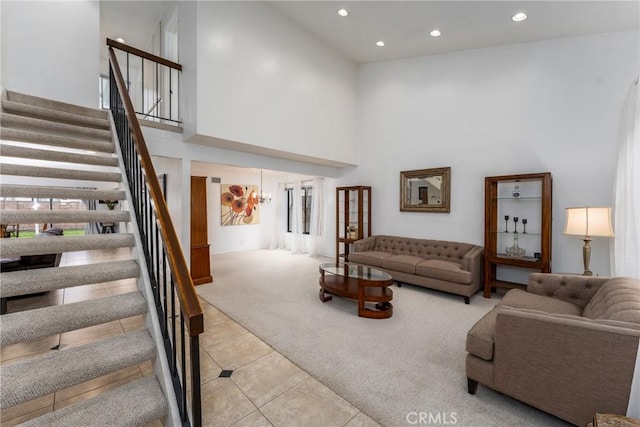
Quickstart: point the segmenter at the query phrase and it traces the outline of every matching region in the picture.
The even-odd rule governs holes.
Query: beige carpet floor
[[[461,297],[408,285],[394,288],[394,317],[379,320],[359,318],[355,301],[337,297],[324,304],[318,298],[318,264],[333,260],[275,250],[258,250],[212,256],[213,283],[197,287],[200,296],[228,315],[303,369],[384,426],[432,425],[491,426],[566,426],[564,422],[527,405],[481,386],[475,396],[467,394],[464,366],[466,334],[473,324],[496,304],[498,298],[486,299],[479,293],[472,298],[470,305],[465,305]]]

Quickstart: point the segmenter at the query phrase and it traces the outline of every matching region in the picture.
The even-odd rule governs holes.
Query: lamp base
[[[583,240],[584,241],[583,252],[584,273],[582,274],[585,276],[593,276],[593,272],[589,270],[590,257],[591,253],[591,248],[590,244],[591,240],[590,236],[585,236]]]

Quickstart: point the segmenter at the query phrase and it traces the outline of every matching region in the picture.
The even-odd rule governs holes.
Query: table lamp
[[[576,235],[583,236],[584,245],[583,250],[584,271],[583,275],[588,276],[594,275],[589,269],[589,265],[591,252],[591,237],[613,237],[614,234],[611,222],[611,207],[588,207],[566,208],[566,220],[563,234],[568,235]]]

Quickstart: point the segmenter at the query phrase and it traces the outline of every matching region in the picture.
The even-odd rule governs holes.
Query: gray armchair
[[[597,413],[626,414],[640,338],[640,280],[620,277],[606,278],[535,273],[530,275],[527,291],[516,289],[508,291],[497,306],[476,323],[467,335],[466,371],[469,393],[475,394],[479,383],[582,427]]]

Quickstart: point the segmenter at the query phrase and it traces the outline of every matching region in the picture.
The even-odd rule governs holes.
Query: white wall
[[[353,164],[357,159],[357,66],[284,17],[280,12],[261,2],[197,2],[197,134],[288,152]],[[191,111],[185,111],[185,120],[192,120]],[[181,60],[183,56],[183,40],[180,36]],[[180,32],[184,30],[184,23],[181,17]]]
[[[207,176],[207,209],[210,252],[212,254],[267,248],[269,244],[270,233],[274,226],[276,206],[275,200],[269,204],[263,204],[258,207],[260,216],[259,224],[228,226],[221,226],[221,184],[254,185],[260,187],[260,176],[258,170],[246,169],[231,170],[227,167],[221,167],[217,165],[192,162],[192,176]],[[263,191],[277,197],[276,186],[267,174],[263,179]],[[211,183],[211,177],[221,178],[221,183]]]
[[[339,171],[335,168],[258,155],[213,148],[184,142],[181,134],[143,126],[144,137],[153,156],[154,166],[158,174],[167,173],[168,192],[167,201],[178,234],[184,249],[189,246],[189,223],[182,219],[190,217],[190,176],[198,176],[219,177],[223,179],[222,183],[234,183],[259,185],[259,168],[281,172],[281,176],[264,175],[265,192],[270,192],[276,197],[278,181],[290,182],[294,177],[303,175],[305,180],[316,176],[335,177]],[[275,222],[276,200],[261,211],[261,223],[258,234],[253,226],[220,227],[220,217],[219,184],[210,184],[208,188],[209,241],[212,246],[212,253],[220,253],[269,247],[273,232],[273,225],[267,226],[265,221]],[[220,172],[220,164],[238,167],[238,173]],[[327,186],[329,197],[335,192],[334,180]],[[328,220],[334,217],[333,205],[327,205]],[[333,247],[333,231],[330,231],[327,243],[329,248]],[[252,231],[250,236],[245,236],[248,228]],[[184,251],[187,258],[189,251]]]
[[[484,176],[550,171],[553,175],[553,272],[582,272],[582,240],[574,236],[563,236],[564,208],[575,206],[611,206],[620,111],[629,86],[638,75],[640,45],[638,31],[553,40],[364,65],[360,67],[360,111],[359,124],[361,157],[359,169],[340,180],[340,184],[372,185],[373,233],[456,240],[483,245]],[[444,166],[452,167],[451,214],[399,212],[399,171]],[[590,268],[598,275],[609,275],[609,243],[606,239],[594,238]]]
[[[198,73],[197,56],[197,12],[198,2],[179,2],[178,7],[178,62],[183,66],[183,70],[180,75],[179,92],[180,97],[179,116],[182,121],[182,126],[184,130],[183,136],[186,140],[196,134],[197,118],[197,102],[198,96],[197,77]]]
[[[155,170],[158,175],[165,174],[165,183],[166,187],[165,199],[179,240],[182,238],[182,230],[181,225],[183,220],[182,207],[182,196],[183,192],[181,176],[181,161],[178,159],[156,156],[151,156]]]
[[[2,85],[5,89],[95,108],[99,105],[98,81],[100,61],[99,54],[99,1],[2,1]]]

